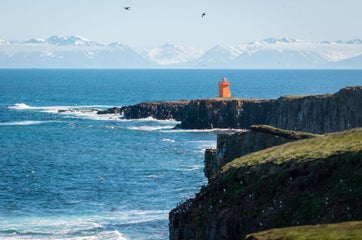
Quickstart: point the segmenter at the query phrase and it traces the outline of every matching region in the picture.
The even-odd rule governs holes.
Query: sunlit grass
[[[302,162],[317,159],[322,159],[343,152],[356,152],[361,150],[362,146],[362,128],[357,128],[349,131],[339,132],[318,136],[310,139],[306,139],[288,143],[280,146],[270,148],[249,154],[234,160],[223,167],[222,172],[226,172],[229,168],[237,168],[241,166],[251,166],[272,161],[275,164],[280,164],[286,161],[291,160]]]
[[[315,240],[358,240],[362,239],[362,221],[355,222],[345,222],[337,224],[310,225],[293,227],[273,229],[257,233],[247,235],[246,239],[251,240]]]

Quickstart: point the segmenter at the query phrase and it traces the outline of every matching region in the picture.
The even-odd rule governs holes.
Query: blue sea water
[[[172,130],[177,123],[173,120],[159,121],[151,118],[136,120],[124,120],[116,115],[97,115],[95,110],[138,103],[145,101],[157,101],[210,98],[217,96],[217,83],[224,75],[230,81],[232,96],[246,98],[276,98],[282,95],[295,94],[299,95],[333,93],[346,86],[362,85],[362,71],[355,70],[146,70],[0,70],[0,239],[168,239],[168,212],[180,202],[193,196],[207,182],[203,174],[203,154],[205,148],[216,147],[216,134],[210,131],[184,130]]]

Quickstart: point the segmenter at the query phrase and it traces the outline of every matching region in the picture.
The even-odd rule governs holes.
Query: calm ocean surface
[[[155,101],[210,98],[217,96],[217,83],[224,75],[231,84],[232,96],[247,98],[276,98],[282,95],[298,94],[296,95],[333,93],[346,86],[362,85],[362,71],[326,70],[0,70],[0,239],[168,239],[168,213],[177,203],[193,196],[207,182],[203,174],[203,150],[216,145],[216,136],[213,132],[201,131],[171,130],[178,123],[172,120],[160,121],[152,119],[122,120],[116,115],[97,115],[93,110],[138,103],[144,101]],[[71,110],[60,114],[57,110]]]

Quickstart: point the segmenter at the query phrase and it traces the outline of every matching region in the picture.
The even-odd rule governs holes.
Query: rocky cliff
[[[146,102],[120,108],[112,108],[105,111],[99,111],[99,114],[110,113],[122,113],[124,118],[131,119],[145,118],[150,116],[159,119],[167,119],[172,118],[182,123],[177,127],[188,129],[232,128],[243,129],[247,129],[252,125],[256,124],[263,125],[270,125],[278,128],[316,133],[325,133],[329,132],[340,131],[362,126],[362,86],[347,87],[334,94],[317,95],[307,96],[285,96],[277,99],[263,100],[231,98],[219,98],[185,101],[155,102]]]
[[[324,133],[349,129],[356,127],[362,126],[362,86],[355,87],[347,87],[334,94],[316,95],[300,97],[294,96],[285,96],[277,99],[265,100],[237,99],[217,99],[195,100],[186,105],[183,119],[180,127],[188,129],[221,128],[248,128],[254,124],[261,124],[270,125],[278,128],[316,133]]]
[[[169,213],[170,227],[170,239],[174,240],[189,239],[207,239],[211,240],[222,239],[243,239],[246,234],[273,228],[280,227],[362,220],[362,146],[362,127],[348,131],[332,133],[292,142],[245,155],[230,162],[223,167],[221,172],[214,177],[194,198],[181,203]]]
[[[238,132],[233,134],[217,134],[217,145],[216,149],[206,149],[205,154],[204,166],[205,164],[204,170],[205,176],[209,179],[220,170],[222,166],[236,158],[240,157],[249,153],[259,151],[271,147],[283,144],[292,141],[313,137],[318,135],[294,131],[288,131],[263,125],[252,125],[249,131]]]

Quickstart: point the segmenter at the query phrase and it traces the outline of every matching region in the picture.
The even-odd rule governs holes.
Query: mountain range
[[[116,42],[108,44],[103,44],[78,36],[61,37],[57,36],[52,36],[46,39],[32,39],[20,41],[10,41],[0,39],[0,68],[225,68],[248,69],[315,69],[319,68],[334,69],[362,69],[362,39],[311,42],[290,38],[267,38],[262,40],[230,46],[219,45],[205,50],[168,43],[162,46],[151,48],[146,50],[138,51],[120,42]]]

